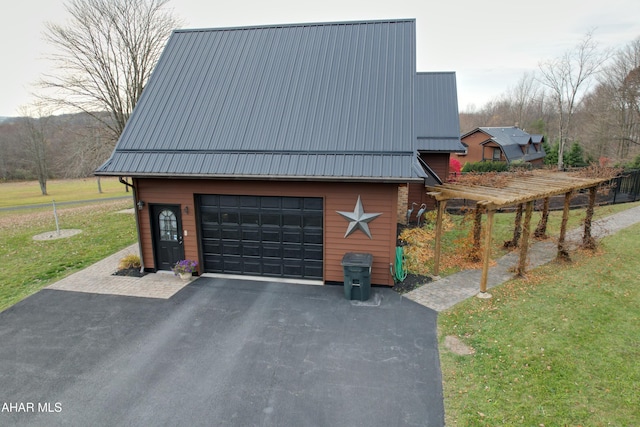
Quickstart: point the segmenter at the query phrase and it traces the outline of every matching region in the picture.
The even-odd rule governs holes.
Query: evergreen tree
[[[588,166],[584,159],[584,152],[582,148],[578,142],[573,142],[571,146],[565,162],[568,166],[575,167],[581,167]]]

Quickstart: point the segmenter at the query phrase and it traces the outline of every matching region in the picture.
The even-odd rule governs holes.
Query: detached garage
[[[215,273],[342,282],[341,258],[348,252],[373,253],[372,284],[394,285],[388,268],[395,255],[397,223],[404,221],[410,190],[440,182],[419,145],[417,133],[424,141],[424,130],[416,131],[416,122],[425,123],[418,114],[446,115],[448,122],[458,122],[454,73],[416,74],[415,20],[393,20],[174,31],[110,159],[95,172],[101,176],[117,176],[134,190],[142,261],[147,271],[169,270],[181,258],[199,261],[199,274]],[[435,134],[455,151],[460,147],[458,128],[445,135]],[[431,80],[446,90],[417,91],[418,82]],[[440,145],[438,163],[448,164],[447,148]]]

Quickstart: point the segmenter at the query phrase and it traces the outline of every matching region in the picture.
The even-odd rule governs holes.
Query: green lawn
[[[470,299],[439,315],[439,333],[447,425],[474,426],[608,426],[640,426],[640,332],[640,262],[637,255],[640,251],[640,225],[636,225],[620,233],[603,239],[598,252],[572,254],[574,262],[570,264],[549,264],[529,272],[526,279],[510,281],[491,290],[491,300]],[[455,355],[444,347],[444,338],[448,335],[456,336],[475,350],[474,355]]]
[[[4,207],[21,206],[41,204],[50,204],[54,200],[58,202],[87,200],[109,198],[124,196],[131,196],[131,192],[127,193],[124,185],[119,182],[117,178],[107,177],[109,178],[101,178],[101,183],[102,193],[98,192],[97,178],[90,178],[66,180],[49,180],[47,183],[47,196],[42,195],[37,181],[12,182],[0,183],[0,208]]]
[[[494,218],[494,223],[492,237],[492,250],[491,259],[497,259],[509,252],[502,247],[504,242],[512,239],[514,227],[515,213],[495,213]],[[456,225],[454,229],[443,233],[442,248],[442,260],[458,249],[459,240],[470,233],[473,223],[472,216],[464,218],[459,215],[450,215]],[[594,209],[594,220],[640,205],[640,202],[623,204],[599,206]],[[560,226],[562,218],[562,211],[551,211],[549,216],[547,234],[550,238],[555,239],[559,236]],[[582,225],[585,215],[585,209],[575,209],[569,211],[567,228],[571,230]],[[441,269],[440,276],[446,276],[461,270],[460,263],[454,263]],[[532,234],[540,220],[541,212],[533,211],[530,228]],[[432,270],[433,262],[427,262],[427,266]],[[487,216],[483,215],[483,226]],[[531,235],[530,241],[535,241]],[[479,262],[476,267],[481,268]]]
[[[5,309],[31,294],[56,281],[136,242],[137,238],[134,216],[130,213],[116,213],[123,209],[132,207],[132,200],[106,201],[58,209],[60,229],[81,229],[82,233],[63,239],[43,241],[33,240],[33,236],[44,232],[56,230],[54,215],[50,209],[29,209],[16,212],[4,212],[0,219],[0,257],[3,261],[0,278],[0,311]]]

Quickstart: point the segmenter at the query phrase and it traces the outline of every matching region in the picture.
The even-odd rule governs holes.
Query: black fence
[[[633,170],[629,171],[626,171],[622,173],[617,177],[610,181],[611,186],[612,184],[611,197],[609,203],[613,204],[630,202],[634,202],[640,199],[640,170]]]

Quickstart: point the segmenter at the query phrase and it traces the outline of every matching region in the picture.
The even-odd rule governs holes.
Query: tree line
[[[38,102],[26,107],[21,117],[0,122],[0,180],[39,180],[42,194],[46,194],[46,179],[86,177],[109,157],[159,57],[169,34],[181,24],[166,7],[169,0],[70,0],[65,5],[70,18],[65,25],[50,23],[44,36],[58,52],[51,59],[55,65],[54,74],[41,77]],[[461,134],[482,126],[517,126],[528,132],[545,135],[548,160],[560,168],[598,162],[612,165],[635,164],[640,167],[640,37],[617,51],[600,48],[591,30],[581,42],[560,57],[541,61],[537,70],[524,74],[516,84],[478,110],[466,111],[460,114]],[[59,114],[70,110],[74,114]]]

